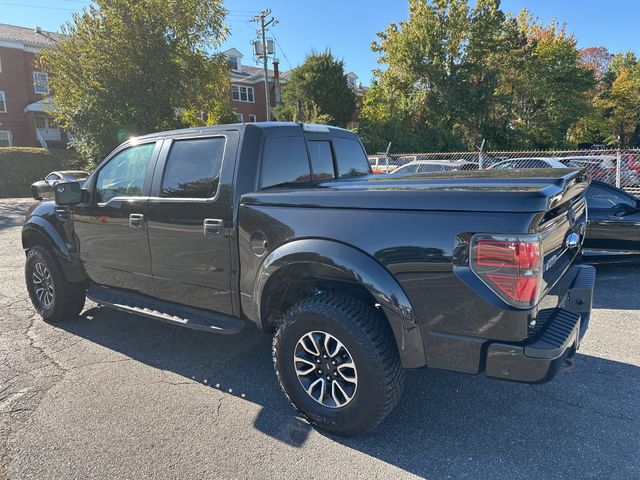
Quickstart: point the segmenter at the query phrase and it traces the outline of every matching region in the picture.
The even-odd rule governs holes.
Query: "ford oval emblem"
[[[580,237],[577,233],[570,233],[567,237],[565,241],[565,244],[567,248],[571,249],[577,247],[579,243]]]

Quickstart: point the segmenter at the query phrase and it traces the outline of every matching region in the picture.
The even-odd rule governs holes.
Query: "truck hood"
[[[243,204],[317,208],[386,209],[405,210],[528,212],[540,212],[547,211],[581,193],[589,182],[584,170],[568,169],[525,169],[521,170],[495,170],[450,172],[407,176],[385,175],[373,175],[344,179],[334,179],[318,183],[311,187],[307,185],[278,187],[244,195],[241,200]]]

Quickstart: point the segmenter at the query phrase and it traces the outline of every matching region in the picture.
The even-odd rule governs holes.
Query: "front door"
[[[150,256],[147,232],[147,216],[148,193],[150,187],[154,161],[157,155],[155,142],[127,147],[118,152],[92,176],[91,201],[87,204],[81,204],[74,208],[74,226],[78,239],[80,258],[90,279],[98,284],[134,290],[150,295],[154,295],[154,290],[150,267]]]
[[[203,137],[188,137],[165,141],[155,173],[148,209],[149,242],[152,261],[152,271],[157,296],[162,299],[232,315],[230,238],[232,211],[231,187],[238,134],[234,132],[226,132],[222,135]]]
[[[611,186],[593,183],[587,189],[588,215],[589,225],[583,248],[590,254],[594,256],[619,256],[630,257],[640,254],[640,213],[636,199],[625,192]]]

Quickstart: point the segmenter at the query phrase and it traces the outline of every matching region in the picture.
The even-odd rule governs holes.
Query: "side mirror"
[[[81,201],[81,188],[79,182],[65,182],[56,184],[53,189],[54,191],[55,203],[59,206],[70,206],[79,204]]]

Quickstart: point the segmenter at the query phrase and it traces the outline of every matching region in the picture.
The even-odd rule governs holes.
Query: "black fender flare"
[[[290,265],[304,263],[313,263],[336,269],[349,278],[366,288],[383,310],[389,322],[394,334],[403,366],[407,368],[417,368],[427,364],[421,332],[416,322],[414,310],[400,285],[387,269],[374,258],[358,249],[336,241],[321,239],[301,239],[287,243],[277,248],[266,257],[257,273],[253,293],[253,306],[255,310],[249,317],[254,317],[261,324],[262,295],[272,275],[282,268]]]
[[[58,260],[61,268],[68,281],[75,282],[83,282],[86,278],[85,272],[76,254],[72,251],[72,247],[67,244],[60,233],[48,220],[43,217],[34,215],[29,217],[23,226],[22,233],[22,245],[25,251],[35,244],[45,244],[51,249]]]

